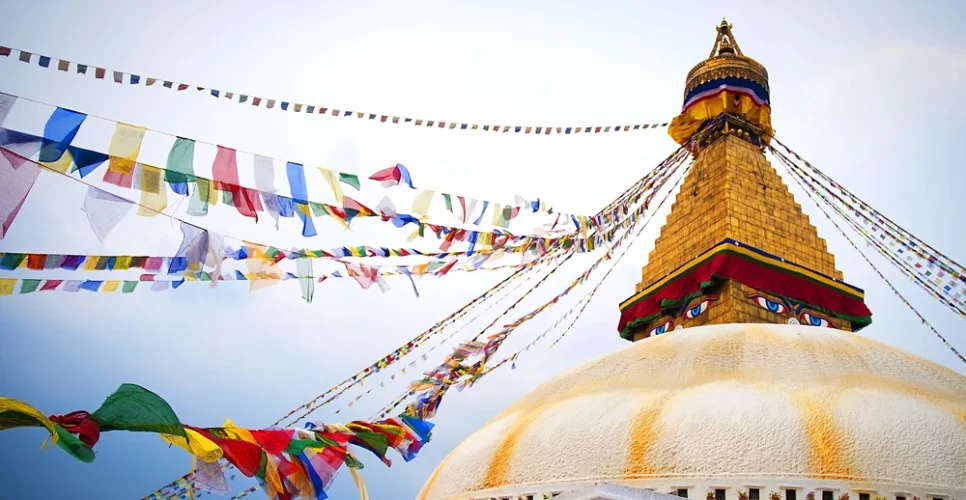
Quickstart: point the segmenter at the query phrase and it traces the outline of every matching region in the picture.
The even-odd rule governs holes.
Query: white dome
[[[828,328],[766,324],[735,324],[695,327],[644,340],[570,370],[541,385],[471,435],[442,462],[424,486],[420,499],[480,498],[557,489],[604,480],[646,486],[664,492],[677,487],[705,488],[824,489],[850,493],[853,500],[863,491],[888,497],[895,495],[945,496],[966,494],[966,378],[929,361],[858,335]],[[691,494],[691,498],[703,498],[704,489]]]

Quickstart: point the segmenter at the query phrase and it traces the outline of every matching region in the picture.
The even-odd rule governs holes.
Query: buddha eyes
[[[650,331],[648,336],[655,336],[663,334],[672,329],[673,325],[673,321],[668,320],[654,328]]]
[[[786,306],[782,303],[773,301],[763,296],[757,295],[747,297],[764,309],[777,314],[786,314],[787,310]]]
[[[803,324],[812,326],[821,327],[827,327],[834,328],[827,319],[812,315],[806,312],[800,314],[800,319]]]
[[[683,315],[684,319],[693,319],[698,316],[705,312],[709,307],[712,302],[717,299],[712,298],[708,298],[690,308],[685,311]]]

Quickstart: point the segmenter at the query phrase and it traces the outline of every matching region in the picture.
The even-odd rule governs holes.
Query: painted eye
[[[785,305],[779,302],[773,301],[765,297],[758,295],[748,297],[753,301],[761,307],[767,310],[777,314],[785,314],[787,310]]]
[[[707,298],[684,312],[683,317],[686,319],[693,319],[698,316],[705,312],[716,299],[712,298]]]
[[[669,320],[665,322],[654,328],[650,331],[648,336],[655,336],[663,334],[669,331],[673,328],[673,321]]]
[[[831,324],[827,319],[812,315],[806,312],[802,312],[800,316],[801,322],[806,325],[814,326],[819,327],[825,327],[834,328]]]

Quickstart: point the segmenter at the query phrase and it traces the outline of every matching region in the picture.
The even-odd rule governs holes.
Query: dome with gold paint
[[[575,485],[609,481],[700,498],[708,491],[725,490],[727,498],[736,498],[739,490],[765,500],[767,492],[779,492],[781,498],[804,498],[807,491],[815,491],[818,499],[850,493],[853,499],[883,497],[956,499],[966,495],[966,378],[934,363],[861,336],[830,328],[760,324],[728,324],[688,328],[645,339],[557,376],[512,405],[464,441],[439,466],[426,483],[419,499],[533,498],[574,489]]]

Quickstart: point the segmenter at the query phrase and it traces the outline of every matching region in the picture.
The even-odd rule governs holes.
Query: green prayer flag
[[[187,213],[194,216],[205,216],[208,212],[210,185],[210,180],[201,178],[196,178],[196,187],[190,198]]]
[[[307,303],[311,303],[314,297],[315,285],[313,274],[313,258],[296,258],[296,274],[298,274],[302,297]]]
[[[22,282],[20,293],[24,294],[33,292],[37,290],[42,280],[36,279],[23,279]]]
[[[130,293],[134,292],[135,289],[138,284],[138,281],[124,281],[122,287],[122,293]]]
[[[195,145],[195,140],[177,137],[169,153],[165,171],[165,181],[174,183],[193,182],[195,179],[193,168],[193,161]]]
[[[452,213],[453,213],[453,208],[452,204],[451,197],[449,194],[443,193],[442,195],[444,199],[445,203],[446,209]]]
[[[183,426],[172,408],[161,397],[146,389],[135,384],[122,384],[114,393],[110,395],[98,409],[91,414],[91,418],[98,423],[102,432],[117,430],[123,430],[135,432],[150,432],[167,434],[188,438]]]
[[[353,187],[357,190],[360,190],[361,186],[358,176],[344,173],[339,173],[339,181],[344,183]]]
[[[328,216],[329,214],[327,209],[325,208],[323,203],[315,202],[309,202],[313,216],[315,217]]]
[[[9,270],[17,269],[26,257],[26,254],[18,253],[5,253],[0,261],[0,269]]]

